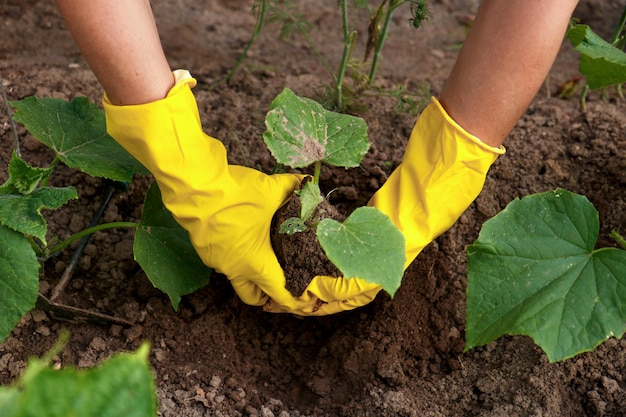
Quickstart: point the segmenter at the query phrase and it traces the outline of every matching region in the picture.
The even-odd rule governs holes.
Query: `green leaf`
[[[391,221],[388,216],[373,207],[359,207],[342,223],[329,219],[325,219],[320,222],[317,228],[317,237],[328,258],[342,273],[347,278],[357,277],[379,285],[393,297],[401,282],[404,270],[405,256],[405,242],[404,237]]]
[[[318,161],[322,161],[331,165],[345,167],[357,167],[370,146],[367,134],[367,126],[363,119],[348,115],[327,111],[318,103],[311,99],[298,97],[290,89],[286,88],[273,100],[266,116],[265,122],[267,129],[263,136],[265,142],[272,154],[279,163],[295,168],[308,166]]]
[[[14,150],[8,168],[9,178],[0,188],[0,194],[21,194],[28,195],[38,186],[40,182],[47,180],[53,171],[51,168],[44,168],[32,167],[16,155]]]
[[[79,97],[70,102],[61,99],[28,97],[20,101],[11,102],[12,106],[16,109],[15,120],[23,124],[32,135],[55,152],[58,158],[69,167],[78,169],[92,176],[101,177],[124,182],[130,181],[135,173],[149,173],[143,166],[107,134],[106,129],[104,112],[84,97]]]
[[[47,244],[46,238],[47,224],[41,213],[41,209],[57,209],[71,199],[77,199],[77,192],[73,187],[57,188],[44,187],[46,188],[39,188],[27,195],[15,194],[4,195],[0,194],[0,223],[20,233],[35,236],[45,244]]]
[[[310,220],[316,208],[324,199],[321,195],[321,191],[318,184],[312,181],[307,181],[301,189],[294,192],[299,195],[301,204],[300,217],[304,223]]]
[[[201,260],[192,245],[188,233],[175,220],[171,214],[162,203],[160,190],[154,182],[146,194],[143,213],[136,232],[134,243],[134,255],[136,260],[140,265],[153,285],[168,295],[174,308],[177,309],[182,296],[193,292],[207,284],[212,272]]]
[[[588,25],[575,25],[568,30],[567,37],[575,48],[581,55],[579,66],[579,70],[587,79],[590,89],[601,88],[626,82],[626,53],[605,41],[592,31]]]
[[[33,249],[27,239],[23,235],[0,225],[0,343],[8,336],[24,314],[34,308],[38,296],[39,270],[40,266]]]
[[[592,349],[611,336],[621,337],[626,323],[626,252],[613,248],[594,250],[599,231],[598,212],[585,197],[560,189],[533,195],[512,201],[504,210],[484,224],[476,242],[468,247],[468,273],[466,350],[488,343],[505,334],[530,336],[546,353],[550,361],[559,361]]]
[[[4,387],[0,387],[0,415],[5,416],[13,416],[17,411],[18,402],[19,396],[19,392],[15,389]]]
[[[299,217],[291,217],[284,221],[280,226],[279,233],[284,234],[291,235],[308,230],[308,227],[303,220]]]
[[[79,370],[72,368],[52,369],[40,359],[30,360],[23,378],[18,387],[4,388],[0,390],[0,414],[4,417],[67,417],[71,416],[126,417],[157,417],[156,388],[148,360],[149,346],[144,344],[134,353],[121,353],[109,359],[96,368]]]

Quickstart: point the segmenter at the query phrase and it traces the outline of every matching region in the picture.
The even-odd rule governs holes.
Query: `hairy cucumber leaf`
[[[533,195],[512,201],[504,210],[484,224],[477,240],[468,249],[468,271],[466,349],[486,344],[503,335],[528,335],[545,351],[551,362],[567,359],[579,353],[591,350],[611,336],[619,337],[623,335],[626,322],[626,251],[614,248],[594,249],[599,233],[598,212],[585,197],[560,189]]]
[[[84,97],[79,97],[70,102],[61,99],[28,97],[20,101],[10,102],[17,111],[14,116],[15,120],[23,124],[32,135],[56,153],[57,157],[68,166],[82,171],[92,176],[101,177],[124,182],[130,181],[135,173],[149,173],[144,167],[109,136],[106,131],[104,112]]]
[[[43,181],[47,180],[53,171],[53,168],[44,168],[32,167],[16,155],[14,150],[8,168],[9,178],[4,184],[0,186],[0,194],[21,194],[28,195]]]
[[[298,97],[290,89],[286,88],[273,100],[266,116],[265,122],[267,129],[263,136],[265,142],[272,154],[279,163],[295,168],[308,166],[318,161],[322,161],[334,166],[347,167],[357,167],[370,146],[367,134],[367,125],[363,119],[348,115],[327,111],[318,103],[311,99]]]
[[[78,197],[76,190],[72,187],[55,188],[49,187],[36,188],[42,180],[46,179],[51,173],[50,169],[32,167],[18,157],[14,153],[9,164],[9,178],[0,188],[0,223],[20,233],[37,237],[40,241],[46,244],[47,223],[41,214],[41,209],[56,209],[69,201]]]
[[[27,239],[23,235],[4,226],[0,226],[0,343],[9,335],[22,316],[35,307],[39,286],[39,270],[40,266],[35,253]]]
[[[135,260],[139,263],[154,286],[167,294],[174,308],[177,309],[182,296],[193,292],[205,286],[208,282],[212,272],[201,260],[192,245],[188,233],[175,220],[171,214],[162,203],[160,191],[157,185],[153,182],[145,197],[144,210],[135,235],[134,246],[134,252]]]
[[[594,33],[588,25],[575,25],[568,30],[567,35],[568,38],[577,51],[581,53],[579,66],[579,70],[587,79],[590,89],[601,88],[626,82],[626,53],[610,44]]]
[[[41,209],[57,209],[71,199],[76,199],[77,195],[76,191],[73,187],[55,188],[46,187],[40,188],[27,195],[9,194],[11,195],[0,195],[0,223],[14,230],[23,234],[35,236],[45,244],[47,244],[46,236],[47,224],[41,213]]]
[[[405,240],[402,234],[391,221],[388,216],[373,207],[359,207],[342,223],[329,219],[324,219],[318,225],[316,234],[321,245],[329,259],[342,273],[345,278],[361,278],[368,282],[378,284],[393,297],[400,285],[404,271],[405,255]]]
[[[57,370],[52,369],[47,363],[40,359],[31,359],[19,383],[14,387],[5,387],[0,390],[0,414],[4,417],[32,417],[36,416],[57,417],[81,416],[118,417],[157,417],[156,387],[148,360],[149,346],[144,344],[134,353],[123,353],[110,358],[97,367],[89,369],[64,368]]]

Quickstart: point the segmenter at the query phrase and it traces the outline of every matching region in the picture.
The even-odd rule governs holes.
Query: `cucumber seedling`
[[[403,235],[385,214],[373,207],[359,207],[342,222],[329,218],[325,218],[317,208],[324,199],[320,191],[319,178],[322,163],[337,167],[357,167],[370,146],[367,134],[367,125],[363,119],[326,110],[314,100],[297,96],[287,87],[273,100],[265,120],[267,129],[263,136],[265,142],[272,154],[279,163],[295,168],[314,166],[313,180],[305,181],[301,189],[296,191],[300,199],[301,207],[299,216],[290,218],[280,226],[280,232],[288,234],[314,232],[327,257],[339,270],[345,278],[360,278],[379,285],[392,296],[399,287],[403,275],[405,259],[405,244]]]

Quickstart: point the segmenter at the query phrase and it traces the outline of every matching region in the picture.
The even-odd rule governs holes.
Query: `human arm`
[[[402,162],[369,203],[386,213],[405,235],[407,251],[407,266],[428,243],[452,226],[480,193],[489,167],[504,150],[501,145],[528,106],[540,87],[553,63],[563,39],[567,24],[577,2],[573,0],[484,0],[473,25],[441,94],[439,102],[435,101],[428,106],[415,125]]]
[[[172,73],[163,51],[151,9],[149,0],[56,0],[57,5],[73,37],[87,62],[106,92],[112,103],[120,105],[141,104],[151,102],[165,97],[174,84]]]
[[[496,147],[500,146],[523,114],[543,83],[561,46],[569,20],[578,0],[485,0],[481,5],[474,22],[440,96],[441,103],[451,118],[466,130],[488,145]]]

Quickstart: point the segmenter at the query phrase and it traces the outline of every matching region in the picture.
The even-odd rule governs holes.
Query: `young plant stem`
[[[349,60],[355,45],[357,37],[357,31],[350,31],[349,26],[348,9],[347,0],[341,0],[340,3],[342,18],[343,35],[344,41],[342,58],[340,64],[335,80],[336,98],[336,104],[339,110],[344,110],[343,91],[343,83]]]
[[[59,252],[75,241],[96,232],[116,228],[136,228],[139,224],[132,222],[113,222],[99,225],[85,229],[71,236],[58,244],[52,248],[47,252],[50,254],[54,254]]]
[[[232,77],[247,57],[247,55],[252,46],[255,42],[265,23],[265,18],[269,5],[268,7],[269,0],[255,0],[253,7],[253,10],[257,10],[256,22],[251,37],[244,50],[239,57],[224,79],[224,81],[228,83]]]
[[[301,34],[316,57],[322,64],[327,70],[330,73],[333,80],[336,80],[336,77],[332,68],[317,48],[311,39],[307,31],[300,28],[298,24],[298,30]]]
[[[326,60],[310,37],[307,29],[307,25],[302,22],[309,23],[305,20],[301,20],[299,16],[292,15],[289,10],[288,10],[283,13],[276,13],[269,18],[270,22],[279,20],[282,23],[284,27],[295,27],[296,31],[301,35],[318,60],[330,74],[334,81],[337,79],[333,69]],[[281,39],[285,39],[287,35],[281,35]]]
[[[313,183],[318,184],[319,184],[319,180],[322,162],[320,161],[316,161],[314,168],[314,172]]]
[[[612,238],[619,244],[622,249],[626,250],[626,241],[622,236],[617,230],[612,230],[609,235]]]
[[[380,55],[386,38],[388,33],[393,13],[402,2],[402,0],[390,0],[389,4],[386,11],[381,32],[378,35],[373,55],[372,62],[368,76],[368,86],[372,85],[378,66]]]
[[[587,108],[586,100],[589,90],[589,84],[586,82],[582,89],[580,98],[581,112],[585,112]]]
[[[619,21],[613,33],[610,43],[615,46],[618,47],[622,46],[623,48],[623,45],[619,45],[620,38],[624,29],[624,27],[626,24],[626,6],[623,11]]]
[[[6,107],[7,115],[13,136],[14,142],[14,149],[17,156],[21,158],[21,152],[19,144],[19,138],[16,127],[12,112],[11,107],[9,103],[4,85],[2,78],[0,78],[0,90],[5,107]]]
[[[626,47],[626,37],[623,33],[625,28],[626,22],[626,6],[625,6],[619,21],[612,36],[611,40],[611,44],[617,48],[624,50]],[[623,100],[624,99],[624,95],[622,91],[622,84],[618,84],[616,88],[618,96]]]

